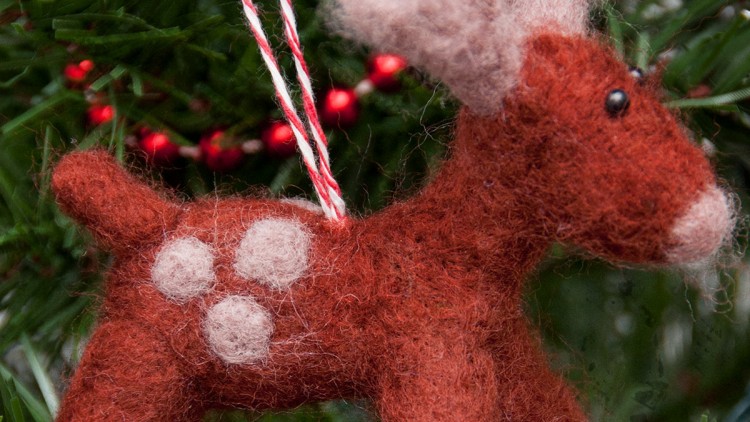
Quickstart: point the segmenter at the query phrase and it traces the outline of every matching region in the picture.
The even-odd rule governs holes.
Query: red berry
[[[83,70],[84,72],[88,72],[94,69],[94,62],[91,60],[87,59],[82,61],[78,64],[79,69]]]
[[[85,78],[88,72],[81,69],[78,65],[74,64],[68,64],[64,70],[64,74],[67,79],[72,82],[82,82]]]
[[[284,122],[277,121],[270,124],[262,133],[261,138],[266,149],[270,155],[284,158],[294,155],[296,152],[296,141],[291,126]]]
[[[90,106],[87,112],[88,118],[89,123],[93,125],[100,125],[112,121],[115,115],[115,110],[113,106],[109,105],[93,104],[95,105]]]
[[[83,82],[86,78],[88,74],[94,67],[94,61],[88,60],[84,60],[77,64],[73,63],[66,65],[64,70],[64,74],[67,79],[72,82],[77,83]]]
[[[226,146],[228,140],[223,131],[216,130],[203,137],[199,143],[202,160],[209,169],[218,172],[222,172],[229,171],[239,166],[244,159],[244,154],[240,146]]]
[[[326,93],[323,99],[320,112],[320,117],[323,123],[329,126],[338,127],[345,127],[353,125],[357,120],[359,113],[359,103],[356,95],[353,89],[333,88]]]
[[[170,139],[168,135],[162,132],[152,132],[144,130],[141,132],[145,134],[138,143],[139,148],[145,153],[147,161],[152,165],[159,166],[169,165],[175,162],[179,157],[179,146],[173,143]]]
[[[397,75],[407,67],[406,59],[401,56],[390,54],[380,54],[372,57],[368,63],[368,78],[373,84],[377,88],[383,91],[393,91],[398,89],[400,85]]]

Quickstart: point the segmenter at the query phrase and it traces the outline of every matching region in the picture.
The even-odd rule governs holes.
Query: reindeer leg
[[[529,330],[528,323],[523,316],[506,322],[498,333],[502,337],[493,342],[496,360],[497,376],[496,383],[499,390],[500,406],[504,420],[515,421],[549,421],[572,422],[587,421],[586,416],[581,408],[573,391],[561,377],[550,370],[545,356],[542,352],[541,342],[536,334]]]
[[[421,335],[406,337],[395,361],[391,361],[388,369],[381,372],[380,393],[376,404],[383,422],[433,422],[462,420],[471,421],[492,421],[498,419],[494,364],[490,354],[465,339],[446,336]]]
[[[104,323],[96,329],[70,385],[56,421],[61,422],[130,421],[134,422],[157,421],[177,421],[200,420],[200,409],[191,408],[192,399],[187,380],[182,373],[178,360],[169,346],[161,337],[136,322],[119,321]]]

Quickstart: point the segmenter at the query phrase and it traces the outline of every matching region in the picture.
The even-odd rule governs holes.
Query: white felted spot
[[[167,297],[178,302],[184,302],[191,298],[198,296],[208,291],[214,286],[215,276],[213,268],[214,256],[210,246],[193,237],[184,237],[166,243],[158,253],[151,271],[152,280],[156,287]]]
[[[211,308],[207,313],[203,326],[205,335],[212,351],[228,364],[246,364],[255,363],[269,355],[270,340],[274,327],[270,313],[250,297],[242,296],[229,296]]]
[[[286,289],[304,274],[308,265],[308,258],[311,240],[310,235],[299,222],[286,219],[270,218],[257,221],[247,230],[237,250],[234,268],[239,275],[247,279],[254,279],[261,283],[277,289]]]
[[[284,203],[296,206],[305,210],[313,212],[319,214],[324,214],[323,208],[319,205],[305,199],[299,198],[284,198],[280,200],[283,204]]]
[[[672,230],[672,238],[675,246],[667,252],[667,257],[670,262],[683,264],[700,261],[716,253],[730,234],[734,225],[734,218],[732,214],[729,200],[725,194],[716,187],[712,187],[702,194],[683,216],[677,220]]]

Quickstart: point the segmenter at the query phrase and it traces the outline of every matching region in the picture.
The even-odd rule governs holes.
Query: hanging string
[[[334,190],[337,195],[331,197],[334,199],[341,199],[341,192],[337,184],[332,175],[327,147],[327,140],[319,119],[312,88],[309,76],[309,72],[302,51],[301,45],[297,31],[297,26],[291,3],[291,0],[280,0],[286,38],[293,54],[297,75],[302,91],[303,106],[308,119],[308,123],[316,145],[320,164],[322,168],[321,174],[325,177],[328,187]],[[340,205],[342,210],[346,207],[342,201]]]
[[[318,117],[307,66],[303,55],[290,0],[280,0],[286,39],[293,54],[298,80],[301,88],[304,112],[314,141],[318,156],[317,161],[309,139],[308,134],[292,100],[272,49],[260,22],[257,9],[251,0],[242,0],[243,8],[251,31],[256,39],[263,59],[271,74],[272,80],[282,109],[295,137],[299,150],[325,214],[330,220],[341,221],[346,219],[346,210],[340,189],[331,172],[326,138]]]

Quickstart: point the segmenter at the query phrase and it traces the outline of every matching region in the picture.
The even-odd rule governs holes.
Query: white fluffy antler
[[[333,17],[334,28],[345,35],[379,50],[405,55],[413,65],[424,69],[447,84],[455,96],[477,113],[487,114],[499,111],[504,95],[515,86],[523,59],[523,41],[530,33],[541,30],[570,34],[586,32],[589,0],[347,0],[334,0],[327,10]]]

